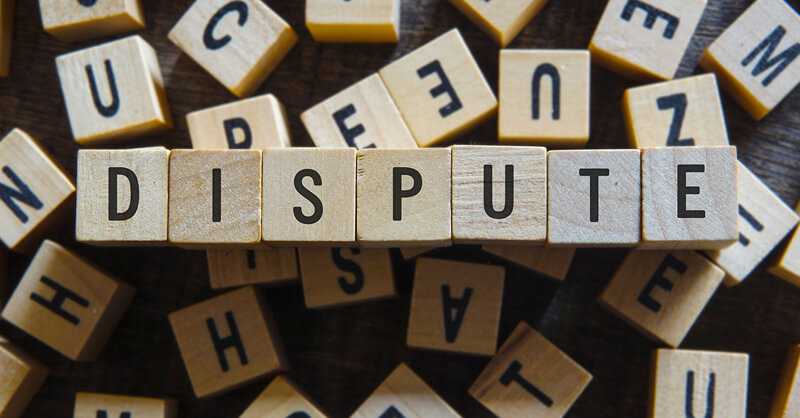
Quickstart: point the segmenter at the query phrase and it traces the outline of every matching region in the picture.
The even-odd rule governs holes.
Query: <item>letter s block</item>
[[[239,418],[327,418],[327,416],[296,386],[286,378],[282,376],[278,376],[269,385],[255,400]]]
[[[317,42],[366,43],[396,43],[400,37],[401,0],[307,0],[306,5],[306,25],[314,38]]]
[[[0,418],[20,418],[31,401],[44,383],[49,372],[46,367],[33,358],[22,352],[0,338],[0,369],[2,373],[0,377]]]
[[[80,41],[134,31],[145,28],[145,21],[140,0],[39,0],[42,23],[45,31],[62,41]]]
[[[177,418],[177,402],[173,400],[139,397],[110,395],[94,393],[81,392],[76,394],[74,414],[72,418],[96,418],[100,417],[115,418],[119,417],[142,418]]]

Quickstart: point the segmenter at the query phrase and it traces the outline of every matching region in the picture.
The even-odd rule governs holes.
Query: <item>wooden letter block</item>
[[[451,150],[439,148],[419,150],[359,150],[357,158],[357,239],[361,245],[387,247],[396,246],[400,247],[443,246],[451,245]]]
[[[235,389],[262,377],[286,370],[288,366],[272,315],[254,288],[244,287],[169,314],[169,320],[196,396],[200,398],[217,395]]]
[[[641,177],[640,173],[641,155],[639,150],[578,150],[574,151],[551,151],[548,155],[548,194],[549,206],[548,219],[548,241],[551,245],[570,246],[633,246],[640,242],[640,222],[641,204],[640,193]]]
[[[172,400],[140,397],[108,395],[104,394],[80,392],[76,394],[74,414],[73,418],[94,418],[103,417],[114,418],[119,417],[142,418],[177,418],[177,402]]]
[[[666,418],[683,417],[689,415],[696,417],[708,417],[745,418],[748,394],[748,380],[749,358],[747,354],[660,349],[656,351],[653,366],[653,390],[650,418]]]
[[[76,235],[78,241],[96,244],[152,244],[167,242],[168,214],[168,187],[169,151],[162,147],[149,148],[124,150],[81,150],[78,154],[78,177]]]
[[[549,0],[523,0],[501,1],[471,0],[449,0],[453,5],[460,10],[472,21],[488,34],[502,47],[506,47],[540,11],[546,5]]]
[[[381,69],[380,75],[420,147],[429,147],[452,138],[491,117],[497,110],[497,100],[458,30],[454,29]]]
[[[624,94],[623,105],[630,144],[635,148],[649,148],[669,146],[720,146],[729,144],[727,129],[717,85],[716,78],[713,74],[697,76],[628,89]]]
[[[193,149],[254,149],[283,148],[291,146],[291,139],[284,107],[275,96],[269,94],[234,102],[194,112],[187,114],[186,119],[192,142]]]
[[[769,418],[791,418],[800,415],[800,346],[794,345],[791,350],[786,361],[782,375],[777,387]]]
[[[209,272],[210,284],[213,289],[218,289],[251,285],[280,285],[295,281],[299,278],[296,250],[292,248],[273,248],[275,249],[251,250],[239,250],[235,249],[219,250],[210,250],[206,252]]]
[[[10,250],[29,254],[36,250],[43,235],[65,218],[74,198],[75,188],[72,181],[37,142],[20,129],[13,129],[0,143],[0,220],[0,238]]]
[[[536,147],[468,146],[452,146],[452,224],[454,241],[460,243],[486,243],[511,242],[520,244],[545,241],[547,233],[547,152],[545,148]]]
[[[5,342],[0,342],[0,382],[0,418],[20,418],[30,402],[42,386],[49,372],[41,363]]]
[[[700,61],[700,66],[717,74],[724,89],[728,91],[736,101],[756,119],[760,120],[776,107],[800,82],[800,63],[797,59],[800,54],[800,17],[784,0],[757,0],[707,48]]]
[[[737,185],[737,155],[735,147],[676,147],[644,149],[642,153],[642,202],[643,249],[717,249],[727,247],[738,238]]]
[[[15,0],[0,0],[0,77],[5,77],[9,75],[13,33],[14,20]]]
[[[590,126],[590,55],[587,51],[571,50],[503,50],[500,54],[500,100],[498,128],[500,141],[504,143],[524,143],[565,147],[584,147],[589,138]]]
[[[379,75],[374,74],[329,98],[301,114],[301,118],[315,145],[321,148],[332,148],[351,147],[360,149],[369,148],[417,148],[417,144],[402,117]]]
[[[144,29],[145,21],[140,0],[65,1],[61,0],[39,0],[42,23],[45,31],[62,41],[80,41]]]
[[[239,418],[328,418],[304,393],[285,377],[281,376],[277,376],[273,381],[256,399]]]
[[[495,266],[422,258],[417,261],[411,305],[407,337],[407,343],[410,347],[489,356],[496,354],[505,278],[505,269],[499,266]]]
[[[725,277],[725,272],[697,253],[688,251],[671,252],[653,251],[633,251],[627,257],[602,295],[601,300],[611,311],[628,321],[647,335],[673,347],[679,346]]]
[[[253,246],[261,242],[261,188],[262,150],[229,150],[225,151],[203,150],[173,150],[170,156],[169,197],[169,237],[171,243],[189,246],[202,246],[208,244],[246,245]]]
[[[262,230],[263,240],[269,244],[281,245],[294,244],[332,245],[355,244],[356,218],[356,150],[351,148],[335,149],[294,148],[264,150],[263,155],[263,211]]]
[[[780,256],[769,271],[773,274],[797,286],[800,286],[800,228],[796,228],[792,237]],[[800,213],[800,202],[797,208],[797,212]]]
[[[350,417],[355,418],[401,417],[408,418],[461,418],[459,414],[434,392],[432,388],[419,377],[405,364],[401,364]]]
[[[93,361],[99,355],[134,296],[136,289],[107,275],[49,239],[43,243],[3,311],[1,317],[74,361]]]
[[[789,207],[744,165],[739,162],[739,201],[738,206],[739,228],[738,241],[732,245],[720,250],[707,252],[708,257],[727,272],[726,285],[735,285],[741,283],[780,243],[786,236],[792,232],[800,220],[797,214]]]
[[[401,0],[306,0],[306,24],[314,39],[318,42],[366,43],[396,43],[400,37],[401,5]]]
[[[522,322],[515,330],[469,390],[470,395],[500,418],[532,417],[543,418],[560,418],[564,416],[591,381],[593,376],[585,370],[540,334]]]
[[[643,78],[672,79],[676,73],[706,6],[706,0],[610,0],[592,38],[589,48],[595,60],[611,70],[628,77]]]
[[[168,34],[168,38],[235,95],[241,97],[249,95],[264,81],[283,59],[297,42],[297,36],[293,29],[278,15],[260,0],[243,0],[239,1],[219,0],[199,0],[192,5]]]
[[[395,297],[396,291],[390,253],[388,249],[344,248],[300,247],[298,251],[306,308],[315,309],[348,305]]]
[[[575,253],[575,248],[534,247],[528,246],[494,245],[482,246],[482,249],[488,253],[541,274],[549,278],[559,281],[565,280],[571,266]]]

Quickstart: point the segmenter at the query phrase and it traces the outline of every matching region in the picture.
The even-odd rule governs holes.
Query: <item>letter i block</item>
[[[571,266],[575,253],[575,248],[534,247],[530,246],[496,245],[482,246],[483,250],[488,253],[541,274],[549,278],[559,281],[565,280]]]
[[[796,228],[789,242],[779,257],[769,271],[773,274],[797,286],[800,286],[800,228]],[[800,213],[800,204],[798,204],[796,213]]]
[[[37,142],[22,130],[14,129],[0,142],[0,238],[10,250],[28,254],[36,250],[43,235],[63,219],[74,198],[75,188],[72,181]]]
[[[20,418],[30,402],[44,383],[49,372],[41,363],[5,342],[0,338],[0,378],[0,418]]]
[[[198,149],[254,149],[283,148],[291,146],[291,139],[284,107],[274,95],[269,94],[234,102],[190,113],[186,117],[193,148]]]
[[[601,302],[614,313],[626,320],[649,336],[673,347],[679,346],[725,277],[725,272],[695,252],[632,251],[627,257],[612,279],[609,285],[601,296]]]
[[[239,1],[219,0],[201,0],[194,2],[168,34],[168,38],[235,95],[241,97],[251,94],[273,71],[297,42],[297,35],[287,22],[260,0],[243,0]]]
[[[526,324],[521,322],[469,390],[470,395],[500,418],[532,417],[543,418],[560,418],[564,416],[592,380],[592,376],[585,370],[541,335]]]
[[[729,146],[715,147],[674,147],[646,149],[642,150],[642,249],[720,249],[731,245],[738,237],[737,194],[737,171],[736,148]]]
[[[10,69],[10,63],[12,44],[15,2],[15,0],[0,0],[0,77],[5,77],[9,75]]]
[[[432,146],[452,138],[492,116],[497,111],[497,100],[458,30],[454,29],[381,69],[380,75],[420,147]]]
[[[460,10],[471,20],[494,39],[502,47],[506,47],[540,11],[546,5],[549,0],[523,0],[501,1],[473,0],[449,0],[453,5]]]
[[[504,267],[422,258],[417,261],[407,337],[407,343],[410,347],[480,355],[492,356],[496,353],[504,287],[505,271]]]
[[[313,37],[317,42],[396,43],[400,37],[401,5],[401,0],[306,0],[306,24]]]
[[[53,0],[39,0],[42,23],[45,31],[62,41],[80,41],[144,29],[145,21],[140,0],[81,0],[75,1]]]
[[[662,349],[656,351],[653,366],[652,390],[650,418],[673,418],[679,416],[741,418],[747,417],[748,380],[749,358],[748,354],[678,350],[668,350]]]
[[[121,396],[82,392],[76,394],[74,414],[72,418],[92,418],[105,417],[114,418],[118,417],[145,418],[177,418],[177,402],[172,400],[140,397]]]
[[[239,418],[327,418],[327,416],[309,399],[310,398],[286,378],[282,376],[277,376],[273,381],[258,397]]]
[[[373,418],[377,417],[394,418],[461,418],[459,414],[435,393],[433,389],[418,376],[406,364],[401,364],[350,417],[353,418]]]
[[[706,7],[706,0],[610,0],[593,35],[589,48],[595,60],[609,69],[628,77],[641,78],[673,79]]]
[[[258,284],[273,286],[285,284],[295,281],[299,278],[296,250],[292,248],[276,248],[272,249],[252,250],[238,250],[234,249],[222,250],[210,250],[206,252],[209,272],[210,284],[213,289],[218,289]]]
[[[800,396],[800,346],[794,345],[791,349],[785,364],[781,378],[778,384],[769,417],[772,418],[789,418],[800,414],[800,404],[798,400]]]
[[[301,114],[301,118],[315,145],[321,148],[330,148],[351,147],[360,149],[369,148],[417,148],[417,144],[402,117],[379,75],[374,74],[329,98]]]
[[[700,61],[700,66],[706,70],[715,72],[720,79],[721,86],[746,110],[757,120],[762,119],[780,103],[800,82],[800,63],[797,59],[800,54],[800,16],[784,0],[757,0],[707,48]]]
[[[83,145],[129,138],[161,131],[172,127],[172,119],[168,108],[163,79],[154,49],[145,41],[137,35],[60,56],[55,60],[73,135],[78,143]]]
[[[288,366],[272,315],[253,287],[244,287],[169,314],[169,320],[196,396],[200,398],[218,395],[240,387],[255,380],[278,372],[287,370]]]
[[[134,296],[135,289],[130,286],[107,275],[54,242],[44,241],[18,286],[2,312],[2,318],[74,361],[93,361],[99,355]]]

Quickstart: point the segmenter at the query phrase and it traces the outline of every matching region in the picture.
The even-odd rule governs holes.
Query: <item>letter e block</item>
[[[495,256],[531,270],[541,274],[549,278],[561,281],[565,280],[571,266],[575,253],[575,248],[536,247],[532,246],[496,245],[490,245],[481,247],[484,251]]]
[[[291,146],[291,139],[284,107],[275,96],[269,94],[234,102],[190,113],[186,117],[188,127],[194,149],[254,149],[283,148]]]
[[[0,379],[0,418],[20,418],[30,402],[44,383],[49,372],[41,363],[7,343],[0,341]]]
[[[114,418],[118,417],[143,418],[177,418],[177,402],[172,400],[140,397],[110,395],[94,393],[78,392],[75,401],[74,418],[94,418],[103,417]]]
[[[800,414],[800,346],[794,345],[791,349],[786,361],[781,378],[778,384],[774,398],[769,418],[789,418]]]
[[[62,41],[80,41],[144,29],[145,21],[140,0],[115,0],[89,1],[39,0],[42,23],[45,31]]]
[[[5,77],[9,75],[13,33],[14,19],[15,0],[0,0],[0,77]]]
[[[789,242],[779,257],[769,271],[773,274],[795,285],[800,287],[800,228],[796,228]],[[800,212],[800,205],[798,203],[797,212]]]
[[[401,0],[306,0],[306,25],[316,42],[367,43],[396,43],[400,36],[401,6]]]
[[[327,418],[327,416],[309,399],[310,398],[286,378],[282,376],[277,376],[273,381],[257,398],[239,418]]]
[[[258,284],[272,286],[285,284],[295,281],[299,278],[296,250],[295,248],[270,248],[272,249],[250,250],[229,249],[221,250],[210,250],[206,252],[209,272],[210,284],[213,289],[218,289]]]
[[[474,0],[449,0],[453,5],[460,10],[472,21],[488,34],[502,47],[506,47],[540,11],[548,2],[548,0],[522,0],[500,1]]]

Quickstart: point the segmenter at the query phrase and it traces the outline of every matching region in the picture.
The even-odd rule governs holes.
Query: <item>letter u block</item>
[[[306,394],[286,378],[282,376],[278,376],[273,381],[244,412],[239,418],[327,418],[327,416],[310,400]]]
[[[49,372],[46,367],[33,358],[0,339],[0,377],[0,418],[20,418],[31,401],[44,383]]]
[[[171,400],[140,397],[111,395],[81,392],[76,395],[74,413],[73,418],[118,418],[177,418],[177,401]]]
[[[39,0],[42,23],[45,31],[62,41],[80,41],[123,33],[138,30],[145,28],[145,21],[140,0]]]
[[[291,139],[284,106],[275,96],[268,94],[234,102],[190,113],[186,115],[187,124],[194,149],[254,149],[285,148],[291,146]]]

